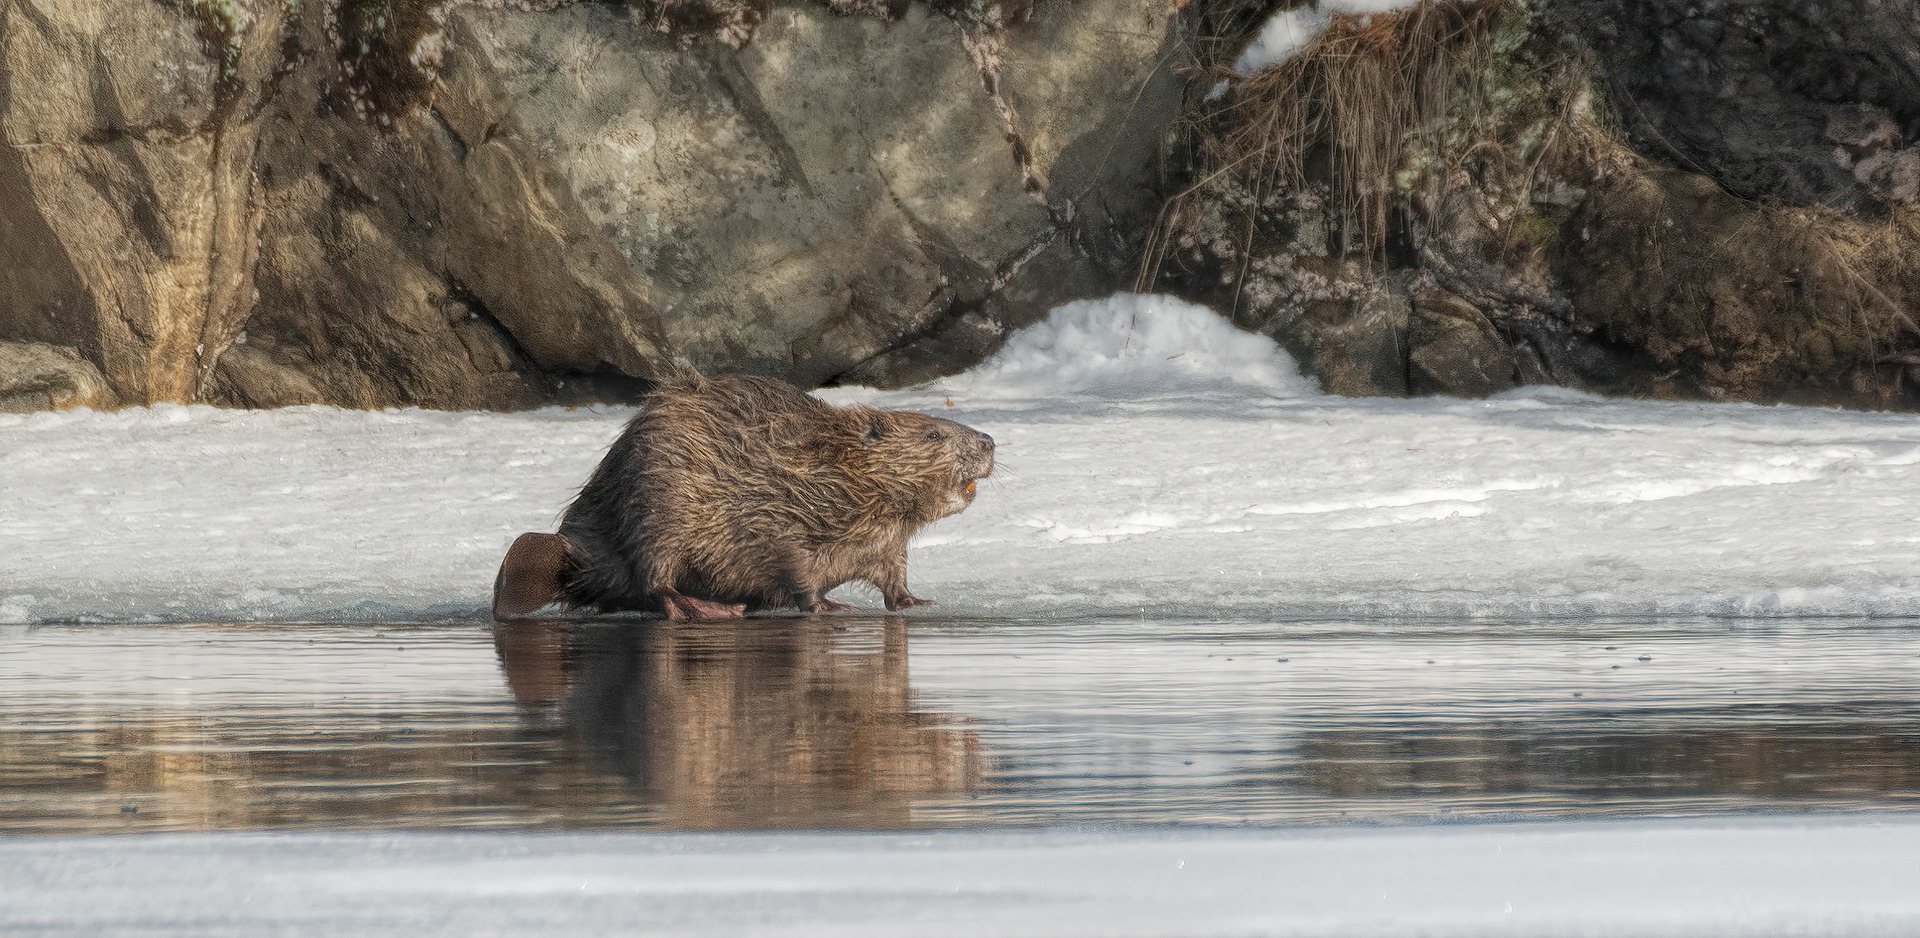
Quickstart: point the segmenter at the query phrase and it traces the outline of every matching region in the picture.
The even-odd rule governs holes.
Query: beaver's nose
[[[978,431],[974,431],[981,449],[988,452],[993,451],[995,445],[991,436]]]

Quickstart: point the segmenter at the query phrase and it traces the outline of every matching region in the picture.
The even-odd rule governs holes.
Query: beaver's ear
[[[864,445],[871,446],[877,443],[884,436],[886,428],[886,422],[882,414],[868,414],[862,425],[859,440]]]

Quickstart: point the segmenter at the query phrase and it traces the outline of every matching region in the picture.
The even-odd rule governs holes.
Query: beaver
[[[931,603],[910,593],[905,572],[907,540],[918,530],[973,503],[977,482],[994,468],[994,440],[959,423],[918,413],[831,405],[777,380],[746,376],[707,378],[694,375],[669,379],[652,390],[563,516],[558,534],[522,534],[507,554],[495,583],[494,616],[516,618],[555,600],[578,610],[660,612],[671,618],[728,618],[757,609],[796,607],[813,613],[854,609],[824,597],[845,582],[863,580],[880,589],[888,610]]]

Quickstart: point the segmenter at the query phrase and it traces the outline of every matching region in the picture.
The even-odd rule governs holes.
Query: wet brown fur
[[[726,607],[836,609],[824,594],[845,582],[866,581],[881,590],[888,608],[922,604],[906,587],[906,542],[920,528],[970,505],[974,481],[993,471],[992,439],[954,422],[916,413],[834,407],[779,381],[742,376],[713,379],[689,378],[661,386],[650,395],[567,511],[560,528],[567,561],[559,577],[559,600],[581,608],[654,610],[687,617],[730,614]]]

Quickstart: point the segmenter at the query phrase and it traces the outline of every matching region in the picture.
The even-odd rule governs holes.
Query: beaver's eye
[[[928,440],[933,440],[937,441],[941,438],[941,434],[939,430],[935,429],[931,429],[925,432],[925,438]]]

